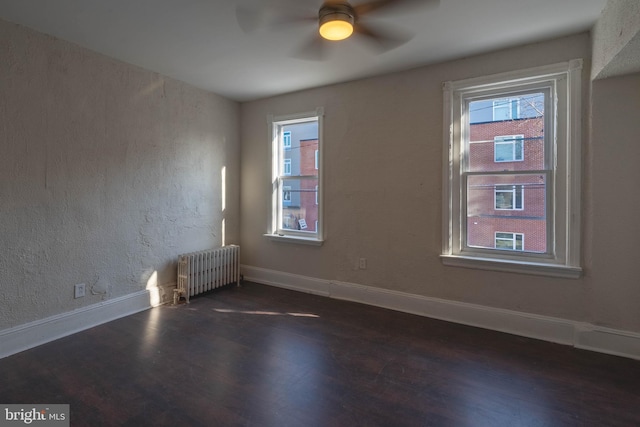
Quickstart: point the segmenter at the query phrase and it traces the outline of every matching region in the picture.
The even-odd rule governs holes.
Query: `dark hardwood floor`
[[[194,299],[187,305],[157,307],[0,360],[0,403],[70,403],[71,426],[510,426],[640,426],[640,362],[358,304],[244,282],[240,288],[228,287]]]

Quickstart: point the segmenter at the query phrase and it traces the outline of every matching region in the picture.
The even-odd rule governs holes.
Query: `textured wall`
[[[179,253],[220,245],[225,231],[227,243],[238,243],[239,174],[238,105],[218,96],[12,24],[0,21],[0,278],[0,330],[146,288],[149,278],[161,284],[175,282],[175,260]],[[73,299],[73,284],[87,283],[87,297]],[[222,205],[222,169],[226,171],[226,202]]]
[[[587,33],[375,78],[301,92],[243,104],[241,108],[242,144],[241,150],[242,170],[241,217],[243,264],[328,280],[337,280],[439,298],[587,322],[627,330],[640,331],[638,301],[636,264],[630,258],[638,259],[637,245],[625,244],[627,262],[608,263],[594,260],[612,258],[621,235],[607,233],[603,227],[594,238],[592,227],[584,227],[585,276],[576,280],[477,270],[442,266],[440,259],[442,234],[443,82],[584,58],[583,124],[585,223],[594,224],[594,212],[588,207],[618,196],[626,202],[630,197],[637,209],[637,198],[626,185],[620,195],[613,180],[606,178],[606,170],[616,162],[606,159],[608,145],[616,146],[618,142],[604,138],[596,141],[599,157],[590,149],[589,108],[590,37]],[[265,239],[269,206],[269,149],[266,117],[313,110],[319,106],[324,107],[324,173],[326,242],[320,247],[278,243]],[[638,114],[637,105],[630,99],[639,93],[634,89],[626,94],[603,92],[594,100],[600,107],[595,114],[625,95],[630,114]],[[628,149],[637,154],[637,145],[630,147],[635,128],[619,122],[618,130]],[[637,230],[636,215],[620,213],[615,223],[620,229]],[[600,137],[606,136],[608,114],[595,121]],[[611,212],[612,204],[598,206],[597,214],[607,221],[605,212]],[[367,270],[356,269],[358,257],[368,258]],[[626,159],[618,174],[623,175],[635,166]],[[591,184],[597,179],[598,192],[591,192]]]
[[[621,75],[634,72],[640,72],[640,2],[636,0],[609,0],[602,14],[594,28],[593,59],[592,78],[603,78]]]

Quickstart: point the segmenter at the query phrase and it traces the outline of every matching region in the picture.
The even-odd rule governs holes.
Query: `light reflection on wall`
[[[226,166],[223,166],[221,170],[221,201],[222,211],[224,214],[226,207]]]
[[[225,216],[226,204],[226,166],[223,166],[221,170],[221,214],[222,218],[221,223],[221,245],[224,246],[226,245],[226,220]]]
[[[153,270],[148,279],[146,283],[146,289],[149,293],[150,301],[150,306],[154,307],[162,304],[162,299],[160,294],[160,290],[158,286],[158,274],[157,270]]]

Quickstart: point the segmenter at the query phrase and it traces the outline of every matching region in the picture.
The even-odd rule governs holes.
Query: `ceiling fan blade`
[[[318,18],[317,14],[304,3],[294,3],[290,1],[280,1],[281,5],[273,1],[263,3],[258,6],[247,6],[240,4],[236,5],[236,18],[239,26],[244,32],[249,33],[262,28],[273,29],[296,24],[302,24],[317,23]]]
[[[250,8],[240,5],[236,5],[236,19],[240,27],[244,32],[249,33],[253,32],[259,27],[260,27],[263,21],[263,13],[260,9]]]
[[[305,44],[298,48],[292,56],[299,59],[311,61],[323,61],[326,57],[326,42],[319,35],[315,34],[313,37],[308,40]]]
[[[388,9],[395,8],[396,10],[405,9],[409,9],[422,6],[438,6],[441,0],[372,0],[365,3],[354,5],[353,8],[357,16],[362,16],[371,12],[374,12],[380,9]]]
[[[307,25],[312,24],[317,26],[318,18],[316,15],[311,16],[305,15],[284,15],[275,17],[270,21],[270,26],[275,27],[287,26],[298,25]]]
[[[396,30],[383,29],[380,25],[376,25],[375,30],[372,26],[357,22],[354,27],[354,33],[363,37],[371,47],[381,53],[398,47],[406,43],[413,38],[413,35],[406,32],[400,32]]]

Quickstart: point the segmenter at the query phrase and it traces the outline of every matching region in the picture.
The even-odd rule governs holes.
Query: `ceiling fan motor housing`
[[[322,36],[331,40],[339,40],[348,37],[353,29],[353,26],[355,22],[355,12],[351,5],[347,3],[333,3],[323,5],[319,11],[319,28]],[[323,30],[328,26],[324,24],[330,24],[333,23],[343,24],[346,27],[350,28],[349,33],[346,37],[332,39],[331,36],[327,36]]]

